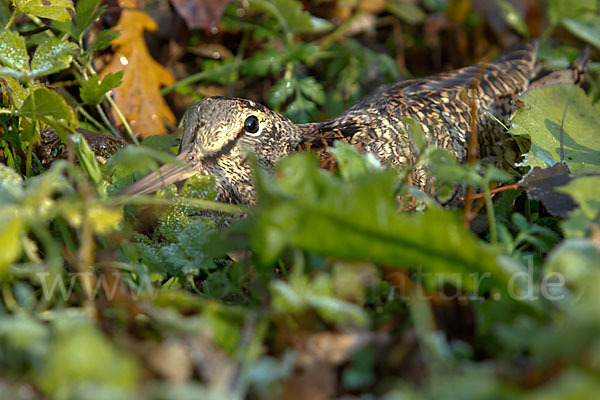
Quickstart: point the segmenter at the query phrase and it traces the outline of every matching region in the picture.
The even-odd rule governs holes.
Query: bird
[[[476,127],[482,156],[503,133],[514,110],[517,97],[530,87],[559,82],[578,84],[582,81],[589,59],[589,51],[585,49],[567,69],[554,72],[538,79],[535,71],[537,43],[533,41],[523,44],[506,53],[494,62],[484,62],[448,72],[443,72],[427,77],[402,81],[377,90],[338,116],[326,121],[303,124],[295,124],[284,116],[257,102],[241,98],[208,97],[190,107],[183,118],[183,134],[178,157],[184,165],[166,165],[122,190],[116,195],[136,195],[152,193],[160,188],[186,179],[195,174],[214,176],[218,201],[249,206],[256,204],[252,169],[247,157],[252,152],[262,168],[272,172],[277,162],[295,151],[316,151],[322,167],[331,170],[335,164],[335,158],[327,151],[337,139],[355,145],[359,152],[373,154],[381,163],[399,168],[415,163],[417,151],[409,133],[407,118],[417,121],[431,145],[447,149],[461,162],[467,161],[469,137],[472,129],[471,109],[476,108]],[[410,185],[429,193],[433,191],[434,180],[423,166],[413,169],[410,178]]]

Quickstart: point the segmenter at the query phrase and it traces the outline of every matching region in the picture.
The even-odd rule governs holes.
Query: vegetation
[[[342,111],[379,84],[466,65],[484,56],[495,57],[512,42],[540,38],[539,63],[545,69],[564,68],[588,44],[595,59],[600,48],[600,10],[593,0],[553,0],[528,4],[501,0],[487,7],[463,0],[316,1],[268,0],[199,2],[179,0],[141,4],[92,0],[3,0],[0,4],[0,282],[0,398],[56,399],[323,398],[372,395],[387,398],[592,398],[600,393],[600,307],[595,295],[600,289],[600,80],[595,62],[586,76],[586,91],[566,84],[531,90],[521,97],[506,140],[516,142],[523,156],[506,148],[501,153],[508,168],[499,169],[481,161],[461,166],[448,153],[429,145],[417,127],[411,133],[419,151],[419,164],[427,164],[439,183],[439,195],[456,184],[470,185],[482,194],[463,210],[444,208],[407,186],[408,171],[393,170],[339,142],[332,151],[340,165],[333,175],[319,169],[313,153],[297,153],[281,162],[274,176],[255,168],[259,205],[252,210],[215,202],[214,182],[208,177],[192,177],[180,190],[170,186],[153,195],[124,200],[111,195],[162,163],[174,162],[178,132],[174,124],[191,103],[211,94],[243,96],[263,102],[298,122],[324,119]],[[122,137],[131,144],[110,157],[87,143],[80,129]],[[248,214],[226,229],[218,229],[200,210]],[[416,211],[399,212],[399,199],[411,195],[419,204]],[[42,138],[52,129],[61,140],[49,146]],[[158,25],[149,15],[163,18]]]

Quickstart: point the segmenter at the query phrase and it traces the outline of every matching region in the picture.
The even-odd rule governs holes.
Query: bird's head
[[[183,135],[178,158],[186,164],[185,166],[166,165],[120,192],[119,195],[136,195],[154,192],[160,188],[183,180],[195,174],[210,175],[215,178],[217,190],[223,194],[223,199],[234,202],[253,203],[251,171],[246,159],[249,153],[255,154],[258,161],[264,168],[271,169],[275,163],[293,151],[300,140],[301,133],[299,128],[286,118],[264,106],[250,100],[218,97],[209,97],[190,107],[183,119]]]

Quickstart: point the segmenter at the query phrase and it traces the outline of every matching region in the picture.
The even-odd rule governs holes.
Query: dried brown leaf
[[[131,125],[137,136],[145,137],[158,134],[166,134],[166,128],[162,120],[166,119],[169,123],[174,124],[176,120],[160,93],[160,86],[172,84],[175,80],[171,74],[151,57],[144,39],[144,31],[155,31],[157,27],[156,23],[142,11],[131,9],[124,9],[116,29],[120,31],[120,36],[111,43],[118,48],[111,61],[103,70],[101,74],[102,77],[111,72],[124,71],[122,85],[113,90],[115,102]],[[113,111],[116,120],[120,122],[116,115]]]

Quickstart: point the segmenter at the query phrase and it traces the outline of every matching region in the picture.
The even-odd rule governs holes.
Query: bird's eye
[[[253,115],[247,118],[244,123],[244,128],[246,132],[250,134],[254,134],[258,132],[259,130],[259,122],[257,117]]]

